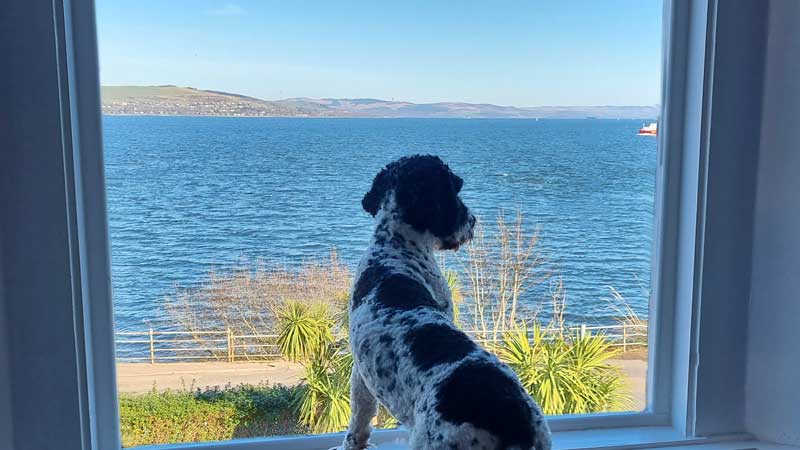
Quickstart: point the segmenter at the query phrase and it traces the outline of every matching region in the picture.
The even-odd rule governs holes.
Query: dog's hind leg
[[[342,447],[343,450],[364,450],[368,445],[369,438],[372,430],[371,423],[372,419],[376,416],[378,409],[378,404],[375,398],[365,385],[357,367],[354,365],[352,370],[351,379],[351,394],[350,398],[351,412],[351,418],[347,434]]]

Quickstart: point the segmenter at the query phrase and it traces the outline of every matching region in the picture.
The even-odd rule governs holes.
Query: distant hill
[[[227,116],[300,117],[444,118],[552,118],[653,119],[658,116],[659,109],[656,105],[640,106],[577,106],[515,107],[455,102],[426,103],[422,104],[374,99],[332,99],[292,98],[281,100],[269,101],[232,93],[173,86],[103,86],[101,90],[103,113],[114,115],[200,115]]]
[[[297,116],[320,115],[316,112],[305,111],[303,108],[277,102],[271,102],[245,96],[223,92],[199,90],[191,87],[163,86],[101,86],[102,113],[114,115],[185,115],[240,116]]]

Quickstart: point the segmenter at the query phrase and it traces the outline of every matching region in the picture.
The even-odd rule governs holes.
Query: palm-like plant
[[[353,364],[353,359],[350,353],[342,351],[337,345],[327,344],[314,352],[306,362],[304,383],[300,386],[300,394],[296,405],[301,423],[306,426],[314,433],[325,433],[342,431],[347,427],[350,416],[350,376]]]
[[[451,270],[445,273],[445,279],[451,292],[451,297],[453,305],[453,310],[454,322],[457,327],[461,328],[460,319],[460,306],[463,301],[463,296],[458,279],[458,276],[456,272]]]
[[[298,301],[288,300],[276,312],[278,327],[278,336],[277,343],[282,354],[290,360],[295,361],[305,360],[333,341],[333,322],[328,306],[323,303],[308,305]]]
[[[350,290],[340,290],[333,298],[333,305],[334,310],[332,316],[336,326],[346,334],[349,330],[349,310]]]
[[[377,417],[375,419],[375,427],[383,429],[390,429],[397,428],[400,424],[398,420],[382,405],[379,405]]]
[[[608,339],[601,335],[570,333],[566,334],[543,331],[537,323],[531,332],[525,324],[515,326],[512,331],[504,333],[502,343],[494,349],[498,356],[517,373],[524,387],[540,404],[545,414],[572,414],[622,410],[630,405],[630,396],[625,390],[622,372],[606,362],[618,353],[612,348]]]

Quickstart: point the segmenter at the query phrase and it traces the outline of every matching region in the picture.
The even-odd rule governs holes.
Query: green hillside
[[[114,115],[210,115],[233,116],[300,116],[321,115],[317,109],[309,109],[296,105],[267,101],[231,93],[201,90],[190,87],[180,87],[171,86],[101,86],[101,93],[103,113]]]
[[[260,100],[235,94],[230,94],[222,92],[200,90],[190,87],[183,87],[169,85],[165,86],[101,86],[101,93],[102,99],[109,102],[130,100],[136,98],[158,97],[161,98],[179,98],[205,96],[224,97],[229,97],[237,99],[246,99],[254,101],[260,101]]]

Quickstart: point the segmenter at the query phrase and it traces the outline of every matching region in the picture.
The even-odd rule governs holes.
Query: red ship
[[[639,130],[638,135],[652,136],[656,136],[657,134],[657,124],[658,123],[654,122],[646,126],[644,126]]]

